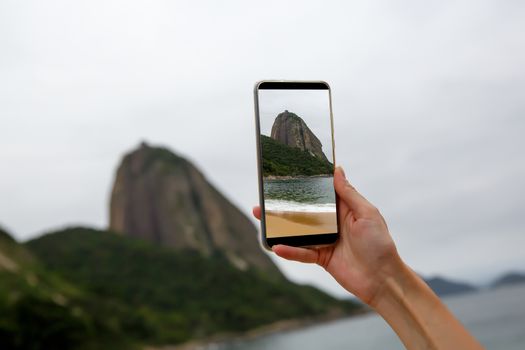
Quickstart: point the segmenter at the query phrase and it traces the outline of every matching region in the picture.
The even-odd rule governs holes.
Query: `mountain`
[[[442,296],[456,294],[466,293],[476,291],[477,289],[476,287],[467,283],[460,282],[448,280],[441,277],[432,277],[434,278],[425,279],[425,281],[429,286],[438,296]]]
[[[205,256],[210,256],[219,251],[227,256],[230,262],[240,269],[255,267],[276,274],[281,274],[270,259],[261,249],[257,239],[257,230],[250,220],[208,182],[200,171],[187,160],[164,148],[150,146],[143,142],[140,147],[125,156],[118,168],[111,195],[110,210],[110,230],[126,236],[141,238],[168,247],[193,250]]]
[[[286,110],[277,116],[272,126],[271,133],[271,138],[283,144],[303,150],[320,159],[328,163],[328,160],[322,149],[322,143],[308,127],[302,118],[293,113]]]
[[[333,174],[334,168],[332,164],[315,156],[311,155],[308,151],[304,151],[298,148],[288,146],[269,137],[264,135],[260,135],[262,151],[262,169],[264,177],[271,176],[296,176],[300,175],[304,176],[323,175]]]
[[[312,287],[302,286],[289,282],[285,278],[251,266],[243,271],[231,264],[227,256],[219,250],[206,257],[193,249],[175,249],[161,246],[144,240],[115,234],[111,232],[77,227],[47,234],[27,243],[27,247],[42,261],[46,268],[86,291],[95,300],[113,305],[115,310],[112,315],[102,314],[101,317],[107,317],[135,342],[146,344],[172,344],[222,333],[241,332],[284,319],[311,318],[329,314],[338,315],[350,314],[359,307],[351,302],[337,300]]]
[[[111,227],[120,232],[75,227],[48,233],[22,245],[0,228],[0,344],[4,349],[136,349],[148,345],[174,344],[215,335],[242,332],[286,320],[309,320],[350,315],[363,308],[354,302],[338,300],[313,287],[298,285],[287,280],[257,244],[256,230],[251,221],[220,194],[190,162],[165,149],[144,144],[124,158],[118,170],[111,198]]]
[[[525,283],[525,274],[520,272],[508,272],[495,280],[491,283],[490,287],[493,288],[497,288],[509,285],[512,285]]]

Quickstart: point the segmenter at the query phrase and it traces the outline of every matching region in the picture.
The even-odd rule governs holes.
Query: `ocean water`
[[[321,212],[331,212],[335,211],[335,192],[333,186],[333,177],[309,177],[305,178],[288,179],[270,180],[264,180],[263,185],[264,189],[265,209],[275,211]]]
[[[384,320],[375,313],[362,316],[345,319],[297,330],[265,336],[251,340],[234,342],[228,344],[214,345],[213,348],[219,350],[287,350],[291,349],[310,350],[318,349],[329,350],[354,349],[364,350],[373,349],[404,349],[403,345]],[[454,313],[473,334],[487,349],[510,350],[525,350],[525,285],[514,286],[445,298],[445,302]]]

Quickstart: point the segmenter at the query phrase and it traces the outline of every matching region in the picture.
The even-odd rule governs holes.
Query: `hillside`
[[[81,228],[73,228],[49,234],[29,242],[27,246],[51,271],[86,290],[96,299],[114,303],[122,307],[122,317],[115,315],[114,320],[123,326],[126,334],[133,334],[137,341],[156,344],[178,343],[187,340],[219,333],[243,331],[284,319],[307,318],[333,313],[338,314],[350,314],[358,307],[350,302],[336,300],[314,288],[293,284],[277,274],[271,274],[255,268],[243,272],[231,264],[226,256],[218,252],[207,258],[192,250],[177,251],[136,239],[123,237],[110,232]]]
[[[43,267],[33,255],[24,247],[11,238],[6,232],[0,229],[0,343],[2,349],[98,349],[105,346],[117,349],[133,349],[134,347],[121,332],[119,326],[112,319],[119,310],[114,306],[91,298],[83,291]]]
[[[333,174],[334,167],[331,163],[314,156],[307,151],[294,147],[288,146],[269,137],[264,135],[260,135],[262,150],[262,166],[263,176],[303,176],[324,175]]]

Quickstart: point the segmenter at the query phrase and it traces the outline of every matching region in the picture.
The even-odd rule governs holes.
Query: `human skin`
[[[306,263],[316,263],[330,273],[341,286],[378,312],[389,324],[397,334],[407,349],[484,349],[455,317],[419,276],[406,265],[399,255],[386,223],[380,212],[349,183],[342,168],[338,167],[334,173],[334,186],[338,196],[338,218],[340,226],[340,238],[334,245],[318,248],[308,248],[273,245],[272,250],[279,256],[286,259]],[[259,207],[255,207],[252,212],[256,218],[260,219],[261,211]]]

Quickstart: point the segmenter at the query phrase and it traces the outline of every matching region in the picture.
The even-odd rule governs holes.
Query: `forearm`
[[[390,325],[398,335],[407,349],[482,349],[482,347],[470,334],[426,284],[423,280],[399,259],[394,267],[392,275],[385,279],[371,303],[371,305]]]

